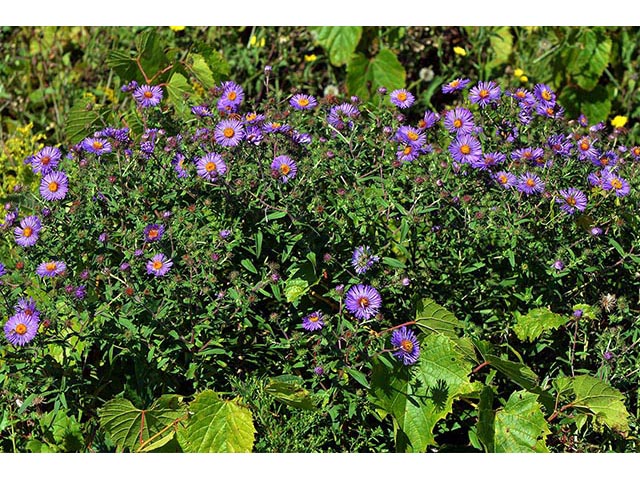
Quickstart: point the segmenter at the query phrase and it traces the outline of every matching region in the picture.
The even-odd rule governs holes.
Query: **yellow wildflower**
[[[521,75],[519,78],[519,80],[523,83],[529,82],[527,81],[529,80],[528,77],[526,75]]]
[[[466,56],[467,54],[466,50],[462,47],[457,46],[453,48],[455,54],[461,56]]]
[[[515,77],[522,77],[524,75],[524,71],[522,69],[518,68],[516,68],[513,73]]]
[[[625,126],[628,120],[628,117],[618,115],[611,120],[611,125],[615,128],[621,128]]]
[[[314,54],[310,54],[312,55],[305,55],[304,58],[305,62],[310,62],[308,63],[315,61],[317,58],[318,57]]]
[[[179,32],[185,30],[186,27],[184,26],[171,26],[169,27],[172,31],[177,32]]]

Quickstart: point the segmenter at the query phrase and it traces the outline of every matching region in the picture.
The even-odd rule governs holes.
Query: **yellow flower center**
[[[526,183],[526,185],[530,187],[534,187],[535,185],[535,180],[531,179],[533,178],[528,178],[525,183]]]
[[[209,172],[217,171],[217,167],[215,163],[216,162],[211,161],[206,163],[205,168],[206,171]]]
[[[516,92],[516,96],[521,99],[525,98],[526,96],[525,92],[520,90]]]
[[[53,262],[48,262],[50,263],[46,263],[45,268],[47,271],[51,272],[55,270],[56,268],[56,264]]]
[[[615,178],[610,181],[611,186],[617,190],[622,188],[622,183],[619,179]]]
[[[229,127],[223,130],[223,133],[226,138],[231,138],[234,136],[235,132],[233,128]]]
[[[507,176],[503,174],[498,177],[498,181],[502,184],[506,184],[508,180],[508,178]]]
[[[414,345],[412,341],[407,339],[405,339],[400,342],[400,347],[403,351],[407,352],[411,352],[413,349]]]
[[[401,92],[397,94],[397,99],[402,102],[404,102],[407,98],[407,94],[405,92]]]
[[[460,128],[461,127],[463,123],[461,119],[455,119],[453,122],[453,126],[456,128]]]
[[[95,150],[99,150],[103,148],[103,143],[99,141],[94,141],[92,145]]]
[[[633,149],[633,154],[637,156],[640,156],[640,148],[636,147],[634,148]]]
[[[574,197],[570,196],[566,198],[566,203],[573,207],[574,206],[576,205],[576,199]]]
[[[280,165],[279,169],[281,173],[281,174],[286,175],[290,172],[291,168],[286,164],[281,164],[283,165]]]
[[[417,140],[419,136],[416,132],[410,131],[407,135],[409,139],[413,141]]]
[[[422,119],[418,122],[418,127],[421,128],[425,128],[426,126],[426,121]]]
[[[44,156],[41,160],[41,164],[44,165],[48,165],[50,163],[51,159],[49,156]]]
[[[450,82],[449,86],[452,88],[457,88],[459,86],[460,82],[460,81],[456,79],[457,80],[453,80],[455,81]]]
[[[280,123],[276,122],[272,122],[271,125],[272,128],[275,129],[279,128],[281,125]]]
[[[362,297],[358,300],[358,304],[361,308],[365,308],[368,307],[369,303],[370,303],[367,297]]]
[[[587,141],[582,141],[579,146],[581,150],[586,151],[589,149],[590,145]]]
[[[148,237],[151,239],[155,239],[158,235],[159,232],[158,229],[151,229],[148,233]]]
[[[25,227],[23,230],[23,236],[25,237],[29,237],[32,235],[33,231],[31,227]]]
[[[479,94],[478,94],[480,98],[484,99],[488,97],[489,95],[489,91],[485,89],[481,89],[483,90],[480,90]]]
[[[25,324],[21,323],[19,323],[15,328],[15,332],[20,335],[22,335],[26,334],[27,330],[27,326]]]
[[[309,101],[308,99],[303,97],[304,98],[300,98],[298,101],[299,106],[304,107],[309,105]]]
[[[59,189],[59,185],[57,182],[53,181],[52,181],[48,184],[48,188],[50,192],[55,192]]]
[[[554,109],[552,107],[548,107],[546,110],[546,112],[549,116],[553,116],[554,114]]]
[[[231,91],[227,94],[227,98],[232,101],[234,101],[237,97],[237,95],[235,91]]]
[[[143,95],[144,95],[145,98],[149,99],[153,97],[153,93],[149,90],[148,90],[146,91],[145,91]]]
[[[471,150],[470,146],[465,144],[460,147],[460,152],[464,155],[468,155],[471,151]]]
[[[603,165],[605,166],[609,164],[609,159],[606,157],[602,157],[600,160],[601,165]]]
[[[163,265],[162,261],[158,260],[157,260],[155,261],[154,261],[152,266],[154,270],[159,270],[161,269]]]
[[[550,92],[546,89],[542,91],[541,95],[543,99],[547,101],[551,100],[552,96]]]
[[[248,121],[252,121],[256,119],[257,118],[257,114],[255,113],[250,113],[246,115],[246,120]]]
[[[319,316],[315,315],[311,316],[310,315],[309,320],[310,322],[315,323],[319,321]]]
[[[408,146],[404,148],[403,153],[404,155],[408,155],[412,152],[412,148],[409,146]]]

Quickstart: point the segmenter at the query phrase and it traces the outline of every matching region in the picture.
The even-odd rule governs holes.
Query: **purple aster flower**
[[[548,137],[547,144],[555,155],[562,156],[567,156],[572,151],[573,146],[569,139],[562,134],[558,134]]]
[[[520,105],[530,108],[534,107],[537,102],[535,97],[531,92],[524,88],[518,88],[513,92],[509,94],[509,95],[517,100]]]
[[[342,130],[346,128],[353,129],[353,119],[354,119],[360,116],[360,112],[358,108],[353,105],[346,103],[345,103],[332,107],[327,117],[327,120],[329,124],[338,130]]]
[[[312,96],[304,94],[295,94],[290,100],[290,105],[294,108],[298,110],[309,110],[315,108],[318,104],[317,100]]]
[[[640,146],[633,146],[630,150],[632,156],[634,160],[639,160],[640,158]]]
[[[560,260],[556,260],[552,265],[554,269],[560,271],[564,269],[565,268],[565,264]]]
[[[536,107],[536,113],[544,117],[554,119],[558,119],[563,118],[564,114],[564,108],[558,104],[550,105],[545,106],[545,105],[539,103]]]
[[[140,107],[144,108],[156,106],[160,103],[163,97],[163,93],[162,88],[158,86],[142,85],[136,89],[133,93],[134,98]]]
[[[6,268],[4,264],[0,262],[0,277],[1,277],[7,274],[7,272]]]
[[[395,348],[393,355],[400,360],[407,366],[415,364],[419,358],[420,352],[419,344],[416,336],[414,332],[405,326],[393,331],[391,338],[391,343]]]
[[[244,126],[240,121],[232,119],[226,119],[228,120],[223,120],[215,127],[214,136],[216,142],[223,146],[230,147],[234,147],[238,145],[244,137],[245,133]]]
[[[185,156],[181,153],[177,153],[174,157],[171,162],[174,167],[174,169],[177,174],[178,178],[184,178],[189,177],[189,173],[187,171],[184,167]]]
[[[429,129],[435,125],[440,119],[440,115],[434,112],[430,111],[426,111],[422,119],[418,122],[418,127],[420,130]]]
[[[357,318],[363,320],[367,320],[375,316],[378,312],[382,304],[381,296],[377,290],[373,287],[368,285],[359,284],[350,288],[346,294],[345,305],[346,309]]]
[[[579,309],[575,309],[572,314],[574,318],[579,319],[583,316],[583,310]]]
[[[489,169],[493,167],[506,161],[506,157],[503,153],[497,152],[492,152],[484,154],[481,158],[476,159],[470,164],[474,168],[484,170]]]
[[[409,286],[411,282],[410,278],[407,277],[403,277],[401,281],[401,284],[406,287],[407,286]]]
[[[172,260],[166,257],[164,254],[160,253],[161,254],[157,254],[148,261],[146,265],[147,273],[151,275],[155,275],[157,277],[166,275],[169,271],[173,264]]]
[[[207,117],[211,117],[212,115],[211,110],[205,105],[196,105],[198,106],[193,106],[191,109],[191,113],[197,116],[202,118]]]
[[[39,324],[38,319],[21,313],[17,313],[9,318],[4,327],[5,338],[14,346],[23,346],[34,339],[38,331]]]
[[[153,223],[148,225],[144,229],[144,238],[145,242],[156,242],[161,240],[163,235],[165,231],[165,227],[161,224],[157,224]]]
[[[559,196],[562,198],[557,198],[556,202],[561,204],[561,209],[567,213],[572,214],[576,211],[585,211],[587,204],[587,198],[585,194],[578,189],[572,187],[568,189],[559,191]]]
[[[66,270],[66,264],[61,261],[55,261],[51,261],[43,262],[37,267],[36,272],[41,278],[48,277],[54,277],[63,274]]]
[[[82,285],[76,287],[74,293],[74,297],[75,295],[76,299],[81,300],[85,298],[86,294],[86,287]]]
[[[606,169],[606,168],[598,172],[593,172],[589,174],[587,178],[589,182],[592,187],[596,187],[603,188],[605,178],[609,171],[610,170]]]
[[[133,80],[127,84],[122,86],[121,89],[122,92],[126,93],[134,91],[137,87],[138,89],[138,82],[134,80]]]
[[[414,147],[410,145],[401,145],[396,153],[396,158],[402,162],[410,162],[414,160],[419,156],[421,152],[419,148]]]
[[[471,80],[469,79],[458,78],[442,86],[442,92],[445,94],[451,94],[455,92],[459,91],[465,88],[469,84]]]
[[[144,254],[144,250],[142,249],[135,249],[133,255],[134,253],[134,257],[139,257],[143,255]]]
[[[590,234],[593,236],[600,236],[603,232],[603,230],[599,227],[592,227],[590,230]]]
[[[478,161],[482,158],[482,150],[480,142],[473,136],[465,134],[462,134],[457,136],[455,140],[449,145],[449,150],[453,158],[457,162],[471,164]]]
[[[106,244],[108,240],[108,234],[105,232],[104,232],[99,235],[98,240],[101,243]]]
[[[399,89],[391,92],[390,97],[391,103],[401,109],[405,109],[410,107],[414,103],[415,99],[414,95],[405,89]]]
[[[577,143],[577,148],[580,160],[592,160],[598,157],[600,152],[596,149],[593,145],[596,141],[587,136],[583,136]]]
[[[524,161],[533,166],[538,166],[545,163],[543,158],[544,154],[544,150],[541,148],[524,147],[526,148],[517,149],[513,151],[511,155],[514,160]],[[543,162],[539,162],[540,159]]]
[[[588,120],[586,116],[582,112],[577,119],[579,125],[583,127],[587,127],[588,125]]]
[[[314,375],[321,376],[324,374],[324,368],[321,366],[317,366],[314,368],[314,372],[316,374]]]
[[[222,89],[222,94],[218,102],[218,110],[234,110],[241,104],[244,99],[244,91],[240,85],[232,81],[226,81],[221,85]]]
[[[498,102],[501,94],[501,89],[494,81],[484,82],[481,81],[469,91],[469,100],[473,103],[477,104],[482,108],[483,108],[490,104]]]
[[[17,305],[15,305],[14,310],[16,314],[21,313],[29,317],[34,317],[37,321],[40,316],[40,312],[37,308],[35,300],[31,297],[19,299]]]
[[[322,329],[324,325],[323,316],[322,312],[316,311],[302,318],[302,326],[305,330],[309,331],[313,331]]]
[[[31,165],[34,173],[38,173],[45,174],[56,168],[61,158],[61,153],[59,148],[46,146],[41,150],[32,158]]]
[[[291,138],[296,144],[301,145],[307,145],[311,143],[312,141],[312,136],[308,133],[299,132],[295,130],[292,132],[292,136]]]
[[[610,361],[613,358],[614,354],[612,352],[608,351],[607,351],[603,353],[603,357],[606,361]]]
[[[556,102],[556,95],[551,88],[544,84],[535,84],[533,95],[543,107],[554,106]]]
[[[55,201],[64,199],[68,191],[68,177],[63,171],[51,171],[42,178],[39,190],[43,198],[48,201]]]
[[[595,165],[603,168],[612,167],[617,163],[618,157],[615,151],[610,150],[598,156],[591,158],[592,163]]]
[[[297,166],[295,162],[289,157],[285,155],[280,155],[274,159],[271,165],[271,169],[274,176],[279,178],[282,183],[287,183],[291,179],[295,177],[297,173]]]
[[[409,145],[415,148],[419,148],[423,146],[426,142],[426,137],[424,133],[422,133],[416,128],[409,126],[401,126],[396,133],[395,138],[398,141]]]
[[[262,125],[262,129],[263,133],[268,133],[266,134],[275,133],[286,133],[290,131],[292,127],[290,125],[284,124],[280,122],[272,121],[274,122],[266,122]]]
[[[126,262],[124,262],[120,264],[119,269],[124,272],[124,271],[128,271],[130,268],[130,263]]]
[[[224,229],[220,231],[219,234],[222,239],[226,239],[231,236],[232,231],[228,229]]]
[[[630,190],[630,184],[624,179],[607,170],[603,170],[603,178],[602,189],[609,191],[613,191],[617,197],[623,197],[629,194]]]
[[[250,112],[245,115],[243,120],[245,124],[253,125],[257,125],[262,124],[265,120],[265,115],[263,114],[258,114],[257,112],[253,111],[254,112]]]
[[[20,226],[14,230],[15,238],[17,244],[23,247],[29,247],[35,245],[41,229],[41,220],[36,216],[25,217],[20,223]]]
[[[519,177],[517,186],[516,187],[518,190],[528,195],[536,193],[543,193],[545,184],[542,181],[539,176],[534,174],[530,172],[527,172]]]
[[[364,274],[366,272],[376,263],[381,259],[377,255],[372,255],[370,247],[366,246],[359,246],[353,251],[351,263],[355,270],[358,275]]]
[[[81,144],[82,148],[87,152],[95,154],[99,156],[112,151],[112,147],[109,141],[102,139],[98,137],[88,137],[83,140]]]
[[[216,153],[208,153],[203,157],[199,158],[196,163],[197,172],[199,176],[213,182],[217,180],[218,176],[224,175],[227,171],[227,167],[224,161],[220,155]]]
[[[452,110],[448,110],[445,114],[443,123],[445,127],[449,132],[459,134],[470,134],[475,126],[472,113],[466,108],[459,107]]]

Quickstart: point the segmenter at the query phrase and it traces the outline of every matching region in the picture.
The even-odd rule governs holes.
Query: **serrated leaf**
[[[214,392],[209,390],[199,393],[190,405],[189,409],[192,413],[184,430],[180,431],[178,439],[183,450],[190,453],[247,453],[252,451],[255,431],[251,411],[236,400],[223,400]]]
[[[592,29],[586,29],[574,48],[578,48],[578,52],[570,67],[570,72],[576,81],[579,87],[585,90],[590,91],[598,84],[599,80],[609,63],[612,49],[612,42],[603,31],[596,31]]]
[[[495,68],[509,61],[513,46],[513,37],[510,27],[505,26],[496,28],[491,32],[490,41],[491,49],[493,54],[485,66],[486,77],[491,78],[491,71]]]
[[[215,82],[212,71],[206,62],[203,56],[199,54],[195,53],[191,53],[188,58],[190,59],[191,63],[191,68],[195,77],[202,85],[205,89],[209,89],[215,86]]]
[[[127,83],[133,80],[140,82],[144,81],[143,77],[133,57],[128,53],[118,50],[113,50],[108,53],[105,63],[108,67],[114,70],[123,82]]]
[[[520,362],[515,362],[501,358],[491,354],[486,354],[482,356],[488,363],[502,373],[519,386],[528,390],[532,390],[538,386],[538,376],[526,365]]]
[[[309,287],[309,283],[305,280],[298,278],[287,279],[284,291],[287,302],[292,303],[296,301],[308,291]]]
[[[181,397],[177,395],[163,395],[146,410],[141,410],[135,407],[129,400],[122,398],[113,399],[106,403],[98,412],[101,427],[106,431],[120,450],[128,449],[133,452],[145,447],[148,440],[165,430],[167,435],[171,435],[172,429],[166,428],[176,424],[179,419],[185,415],[186,408],[181,402]]]
[[[588,375],[581,375],[573,378],[570,384],[574,398],[571,402],[572,406],[589,410],[595,417],[596,421],[601,424],[604,424],[616,431],[625,432],[629,430],[628,420],[629,414],[624,404],[624,397],[622,393],[616,389],[610,386],[603,381]],[[567,387],[563,388],[566,392]]]
[[[370,59],[359,53],[355,54],[347,66],[347,77],[346,82],[348,91],[352,95],[356,95],[364,100],[368,100],[372,92],[383,86],[391,91],[396,89],[403,88],[405,84],[406,74],[404,68],[394,53],[387,49],[383,49],[374,58]]]
[[[498,409],[495,413],[494,426],[495,430],[494,437],[495,453],[518,453],[547,452],[545,438],[550,432],[540,405],[537,401],[538,395],[525,391],[519,391],[512,394],[503,408]]]
[[[523,341],[533,341],[540,337],[545,332],[556,329],[561,326],[567,323],[570,319],[565,316],[551,312],[548,308],[537,308],[530,310],[525,316],[515,311],[516,323],[513,329],[519,339]]]
[[[459,331],[461,331],[463,326],[461,322],[456,318],[454,314],[437,304],[433,299],[425,298],[418,301],[416,308],[416,324],[420,329],[426,333],[441,333],[453,339],[458,337]]]
[[[612,105],[611,100],[614,93],[605,86],[598,85],[590,91],[583,90],[577,87],[568,87],[563,89],[559,96],[558,100],[567,111],[567,116],[576,117],[583,112],[587,117],[590,123],[595,123],[607,120],[610,114]]]
[[[317,42],[328,52],[330,61],[335,66],[341,66],[347,63],[353,54],[360,40],[362,33],[362,26],[325,26],[312,28],[311,31],[315,33]]]
[[[88,99],[81,99],[76,101],[69,111],[65,125],[65,133],[70,143],[74,144],[78,143],[88,136],[92,135],[96,129],[95,127],[100,124],[101,116],[101,112],[99,108],[91,103]]]
[[[266,392],[273,396],[278,400],[290,406],[303,409],[312,410],[316,408],[315,402],[311,396],[309,391],[302,386],[303,380],[299,377],[291,375],[282,375],[282,376],[271,378],[265,389]]]
[[[399,451],[416,452],[424,452],[428,446],[436,444],[433,430],[436,424],[452,412],[453,400],[475,389],[468,376],[472,366],[457,349],[454,342],[445,335],[433,334],[426,337],[420,337],[421,345],[421,355],[419,360],[413,367],[396,366],[392,372],[380,363],[375,364],[371,382],[372,387],[370,392],[372,401],[375,405],[391,413],[397,425],[396,447]]]
[[[193,103],[197,103],[194,97],[194,93],[193,89],[186,78],[180,73],[174,72],[166,86],[168,94],[168,100],[174,107],[179,116],[185,116],[189,114],[190,110],[189,100],[191,99]]]

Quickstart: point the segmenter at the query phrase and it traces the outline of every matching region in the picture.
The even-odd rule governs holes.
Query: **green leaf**
[[[309,288],[309,283],[305,280],[298,278],[287,279],[284,291],[287,302],[291,303],[295,302],[307,292]]]
[[[273,396],[278,400],[290,406],[303,409],[312,410],[316,408],[315,403],[310,395],[309,391],[303,387],[303,380],[299,377],[291,375],[282,375],[270,379],[268,384],[265,389],[266,392]]]
[[[208,390],[200,393],[190,404],[189,409],[192,414],[189,419],[185,429],[178,431],[178,439],[184,451],[190,453],[248,453],[252,451],[255,431],[251,411],[240,404],[238,400],[223,400],[215,392]]]
[[[490,387],[485,385],[480,395],[480,401],[478,405],[478,412],[477,435],[478,439],[481,443],[487,453],[494,452],[495,450],[495,414],[493,407],[494,394]]]
[[[406,75],[404,68],[392,51],[386,49],[380,51],[376,57],[370,59],[359,53],[355,54],[347,66],[347,77],[346,82],[348,91],[352,95],[356,95],[364,100],[368,100],[372,92],[383,86],[390,90],[404,88]]]
[[[515,311],[516,323],[513,329],[519,339],[523,341],[533,341],[541,336],[545,332],[555,329],[567,323],[570,319],[565,316],[551,312],[548,308],[538,308],[530,310],[525,316]]]
[[[186,407],[181,401],[182,397],[175,395],[164,395],[153,403],[149,409],[141,410],[135,407],[129,400],[122,398],[113,399],[106,403],[98,412],[102,429],[108,433],[112,440],[120,450],[128,449],[132,452],[144,447],[149,439],[158,435],[158,439],[151,440],[154,442],[160,439],[160,435],[173,435],[171,426],[176,425],[179,419],[185,415]],[[161,430],[166,433],[161,434]]]
[[[494,440],[495,446],[494,453],[517,453],[548,452],[545,439],[550,432],[540,405],[537,401],[538,395],[525,391],[519,391],[512,394],[503,408],[498,409],[495,413],[494,426]]]
[[[194,103],[197,101],[193,98],[195,95],[193,90],[187,79],[181,74],[177,72],[174,72],[166,87],[167,88],[168,98],[169,102],[173,105],[177,114],[184,117],[190,113],[190,106],[189,99],[191,98]]]
[[[309,29],[315,34],[317,42],[328,52],[330,61],[335,66],[342,66],[348,62],[355,50],[360,40],[362,33],[362,26],[326,26],[324,27],[316,27]]]
[[[431,299],[425,298],[418,301],[416,308],[416,324],[420,329],[426,333],[441,333],[453,339],[458,337],[463,325],[455,316],[455,315]]]
[[[119,50],[113,50],[108,53],[105,63],[109,68],[113,69],[123,82],[127,83],[133,80],[140,82],[145,81],[133,57],[129,54]]]
[[[191,60],[191,68],[193,73],[196,78],[202,85],[205,89],[209,89],[215,86],[215,82],[212,71],[206,62],[203,56],[199,54],[195,53],[191,53],[188,58]]]
[[[562,90],[558,100],[561,105],[566,108],[567,116],[577,117],[580,113],[584,113],[587,117],[590,123],[595,123],[607,120],[611,111],[612,105],[611,100],[615,94],[614,88],[598,85],[590,91],[583,90],[577,87],[568,87]]]
[[[453,401],[463,395],[473,391],[474,387],[468,377],[472,366],[457,349],[455,343],[445,335],[433,334],[421,338],[421,355],[418,363],[411,367],[397,366],[391,371],[380,363],[375,363],[371,383],[372,387],[370,391],[372,403],[392,414],[398,430],[396,434],[396,447],[399,451],[416,452],[424,452],[428,446],[436,444],[433,431],[437,423],[452,412]]]
[[[252,273],[257,274],[258,272],[256,268],[251,261],[248,258],[244,258],[246,259],[241,260],[241,265],[246,269]]]
[[[521,387],[530,390],[535,389],[538,385],[538,376],[527,366],[523,363],[519,362],[515,362],[501,358],[491,354],[487,354],[482,356],[489,364],[508,377],[508,378]]]
[[[557,388],[565,393],[569,390],[574,398],[570,403],[574,407],[587,410],[594,416],[596,423],[603,424],[616,431],[621,432],[627,432],[629,428],[628,422],[629,414],[625,407],[623,394],[603,381],[588,375],[575,376],[567,385],[567,382],[561,383],[554,382]]]
[[[569,70],[579,87],[585,90],[589,91],[595,88],[609,63],[612,49],[612,42],[602,30],[586,29],[574,48],[579,49],[574,61],[569,65]]]
[[[394,258],[390,257],[383,257],[382,259],[382,263],[396,269],[405,269],[406,265],[402,262]]]
[[[504,26],[506,27],[497,27],[491,32],[490,41],[491,49],[493,54],[485,66],[485,73],[487,78],[491,78],[491,71],[497,67],[508,62],[513,48],[513,37],[510,27]]]
[[[74,144],[78,143],[88,136],[92,135],[99,124],[102,117],[100,108],[94,104],[88,99],[78,99],[69,110],[67,119],[65,123],[65,133],[69,142]]]

